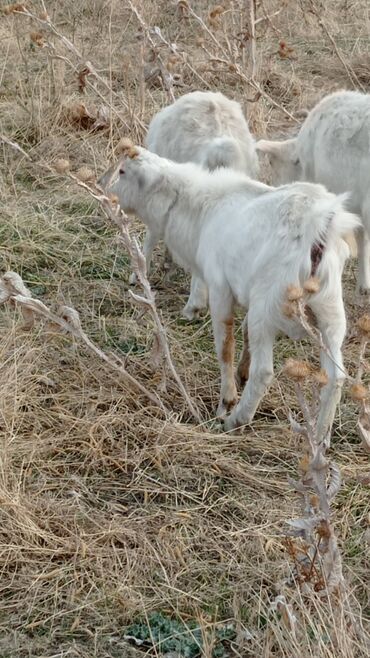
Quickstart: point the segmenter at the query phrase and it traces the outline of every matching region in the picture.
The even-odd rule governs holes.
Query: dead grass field
[[[251,428],[238,437],[211,431],[219,383],[209,317],[189,325],[178,316],[187,294],[189,278],[179,271],[168,282],[164,279],[162,250],[158,250],[151,278],[177,370],[204,417],[204,425],[196,427],[172,379],[161,397],[174,413],[166,418],[101,362],[65,336],[46,331],[40,326],[27,333],[17,312],[2,306],[0,318],[0,658],[50,657],[119,658],[139,652],[123,639],[130,624],[155,612],[201,628],[204,656],[221,655],[255,657],[366,657],[365,640],[355,640],[339,617],[320,601],[304,601],[295,587],[285,591],[303,630],[296,640],[288,634],[269,607],[293,565],[283,543],[284,521],[294,515],[298,503],[286,480],[297,473],[297,446],[288,426],[288,410],[298,410],[292,387],[280,373],[284,360],[291,355],[317,362],[318,349],[308,341],[294,345],[281,337],[275,355],[277,377]],[[126,0],[54,0],[44,2],[54,26],[82,52],[82,61],[54,34],[23,15],[0,15],[0,134],[18,143],[32,157],[30,161],[0,140],[0,271],[16,270],[37,298],[54,306],[61,302],[75,307],[89,336],[102,348],[122,355],[129,370],[153,392],[162,378],[151,362],[152,324],[131,302],[128,295],[129,260],[99,208],[86,194],[50,168],[56,157],[68,157],[74,168],[86,165],[100,174],[113,155],[114,146],[122,134],[141,141],[152,114],[169,101],[164,89],[144,80],[144,66],[151,66],[149,47]],[[190,5],[204,20],[218,44],[205,34],[198,21],[169,1],[138,0],[134,3],[149,27],[159,26],[164,37],[186,54],[187,64],[174,56],[169,64],[182,86],[175,87],[175,95],[200,88],[218,89],[243,103],[252,130],[259,136],[285,134],[298,128],[299,109],[311,107],[324,93],[340,88],[370,88],[370,6],[367,0],[316,2],[316,7],[339,53],[305,0],[257,2],[257,82],[266,95],[251,104],[255,91],[236,72],[231,63],[210,60],[245,27],[244,2],[221,2],[228,11],[213,24],[207,18],[213,3],[195,0]],[[369,635],[369,489],[362,478],[370,468],[356,431],[357,409],[345,391],[333,433],[332,454],[342,470],[343,484],[333,511],[354,611]],[[354,300],[356,262],[347,266],[345,285],[349,325],[344,354],[349,373],[356,367],[358,343],[353,334],[354,321],[365,309]],[[107,106],[110,126],[97,132],[75,123],[70,110],[82,101],[91,113]],[[78,91],[78,69],[88,59],[109,86],[88,75],[86,89]],[[216,630],[233,624],[236,636],[219,644]],[[248,60],[239,47],[235,58],[248,72]],[[292,50],[288,58],[278,55],[282,39]],[[38,16],[45,9],[39,1],[27,5]],[[149,643],[140,649],[155,655],[160,650]],[[171,55],[165,45],[159,50],[165,63]]]

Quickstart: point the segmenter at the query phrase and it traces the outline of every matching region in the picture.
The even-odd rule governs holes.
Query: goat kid
[[[296,137],[282,141],[259,140],[256,147],[259,151],[267,154],[271,165],[274,183],[278,184],[300,180],[305,180],[323,184],[332,192],[339,193],[349,192],[348,209],[362,217],[362,225],[356,234],[359,263],[357,287],[360,293],[370,294],[370,95],[355,91],[339,91],[324,97],[309,113]]]
[[[195,91],[182,96],[173,103],[159,111],[151,121],[145,141],[147,149],[161,156],[177,162],[194,162],[209,170],[224,167],[229,167],[237,171],[241,171],[252,177],[258,177],[258,159],[255,147],[255,142],[250,132],[240,104],[228,98],[219,92]],[[192,277],[190,297],[181,314],[190,321],[198,315],[199,311],[207,306],[208,294],[203,282]],[[148,272],[150,267],[153,251],[159,239],[156,233],[147,228],[143,246]],[[112,166],[100,179],[99,184],[105,188],[116,165]],[[129,280],[131,284],[136,283],[136,274],[132,273]]]
[[[281,331],[294,339],[302,338],[302,329],[296,320],[287,318],[282,311],[287,287],[291,284],[302,285],[312,272],[311,250],[315,244],[324,243],[323,254],[316,273],[320,280],[320,290],[309,298],[308,304],[315,316],[325,344],[332,358],[322,349],[321,364],[328,374],[328,384],[322,388],[318,430],[324,434],[331,428],[344,376],[341,348],[346,328],[341,282],[343,267],[350,250],[341,236],[359,225],[357,218],[343,210],[344,197],[337,197],[318,184],[298,183],[272,188],[228,169],[209,172],[192,163],[180,164],[169,161],[139,147],[130,147],[123,156],[111,186],[124,211],[136,213],[156,236],[163,239],[176,262],[194,275],[207,286],[216,349],[221,371],[221,391],[217,415],[222,416],[234,407],[224,424],[227,430],[250,423],[258,405],[273,377],[273,347],[276,335]],[[236,303],[248,310],[244,323],[244,346],[238,369],[239,379],[247,382],[238,405],[234,371],[233,309]]]

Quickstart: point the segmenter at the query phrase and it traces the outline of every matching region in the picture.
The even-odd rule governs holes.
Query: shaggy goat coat
[[[176,262],[207,284],[217,354],[221,370],[221,392],[218,414],[222,415],[234,405],[237,397],[234,376],[233,306],[238,304],[249,310],[245,323],[245,343],[239,369],[240,379],[248,379],[242,398],[226,421],[227,430],[252,421],[258,404],[273,376],[273,345],[277,333],[282,331],[294,338],[302,338],[302,329],[296,321],[285,316],[283,310],[285,293],[290,284],[302,285],[312,272],[311,248],[322,241],[325,245],[317,272],[320,282],[320,290],[309,298],[308,304],[315,315],[325,343],[333,359],[323,350],[321,356],[322,365],[327,371],[330,383],[323,389],[319,427],[324,433],[331,427],[343,375],[341,347],[345,332],[345,317],[342,297],[341,278],[344,262],[350,251],[341,236],[357,226],[358,219],[343,209],[343,199],[327,192],[323,186],[306,183],[297,183],[273,188],[226,169],[210,173],[193,164],[176,164],[138,147],[133,147],[129,156],[123,157],[111,190],[118,195],[121,207],[127,211],[134,211],[157,236],[164,239]],[[250,368],[246,367],[250,350]]]
[[[258,173],[258,159],[255,148],[255,142],[251,135],[240,105],[236,102],[225,97],[222,93],[196,91],[183,95],[172,104],[159,111],[151,121],[145,141],[147,148],[152,152],[176,162],[194,162],[209,170],[223,167],[241,171],[255,178]],[[207,291],[199,280],[193,279],[191,286],[191,295],[183,311],[183,315],[190,320],[207,304]],[[148,228],[143,247],[148,272],[154,247],[160,238]],[[105,187],[114,168],[113,166],[100,180],[101,187]],[[136,274],[131,274],[130,283],[136,283]]]
[[[361,216],[363,227],[357,234],[359,264],[358,287],[361,291],[370,293],[370,94],[365,94],[355,91],[339,91],[324,97],[311,111],[304,122],[297,137],[280,142],[262,140],[257,143],[257,150],[268,154],[273,172],[274,183],[280,183],[298,180],[304,180],[321,183],[334,193],[349,192],[348,209]]]

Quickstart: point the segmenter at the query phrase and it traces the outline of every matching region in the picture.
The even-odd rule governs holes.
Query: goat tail
[[[337,204],[337,207],[333,209],[334,215],[331,230],[339,237],[343,238],[350,247],[350,241],[348,236],[361,226],[361,222],[358,216],[346,210],[346,205],[349,198],[348,192],[334,197]]]
[[[314,203],[310,203],[302,206],[303,214],[304,231],[308,244],[312,245],[320,243],[324,245],[328,244],[333,240],[340,238],[344,239],[348,243],[347,236],[358,228],[361,224],[360,219],[355,215],[346,210],[346,204],[349,197],[348,193],[337,195],[329,192],[321,186],[316,186],[317,194]]]
[[[346,260],[351,254],[351,246],[349,243],[348,235],[352,233],[360,226],[361,222],[357,216],[347,211],[345,207],[349,196],[348,194],[337,195],[327,192],[323,187],[313,205],[307,209],[308,211],[305,218],[306,230],[306,235],[310,245],[311,275],[315,275],[318,269],[322,272],[321,261],[330,262],[326,260],[332,252],[331,245],[336,245],[335,250],[343,267]]]
[[[224,167],[227,168],[241,169],[242,167],[240,148],[234,138],[225,136],[215,138],[207,147],[204,159],[204,166],[211,170]]]

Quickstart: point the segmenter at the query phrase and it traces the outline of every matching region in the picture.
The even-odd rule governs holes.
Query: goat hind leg
[[[345,377],[345,372],[342,355],[342,346],[346,330],[346,323],[344,307],[340,289],[338,289],[337,301],[331,298],[330,302],[312,303],[312,308],[317,318],[319,328],[325,348],[320,351],[321,366],[326,372],[328,376],[328,382],[322,389],[320,395],[320,405],[316,430],[318,439],[329,441],[336,410],[341,398],[341,392]]]
[[[230,415],[225,421],[224,426],[225,432],[250,423],[262,398],[266,392],[273,378],[273,347],[275,336],[275,331],[264,322],[256,322],[254,316],[252,309],[248,312],[248,334],[251,358],[249,372],[249,377],[241,398],[239,402]]]
[[[216,351],[220,367],[221,375],[221,382],[220,399],[217,411],[217,416],[223,416],[233,407],[237,400],[237,393],[234,375],[234,352],[235,346],[233,330],[234,321],[233,316],[233,310],[234,302],[231,291],[228,288],[223,290],[214,290],[210,292],[210,306]]]
[[[243,341],[243,346],[241,355],[238,364],[236,378],[236,382],[238,386],[242,389],[245,385],[249,377],[250,359],[249,345],[248,330],[248,317],[247,313],[242,323]]]

